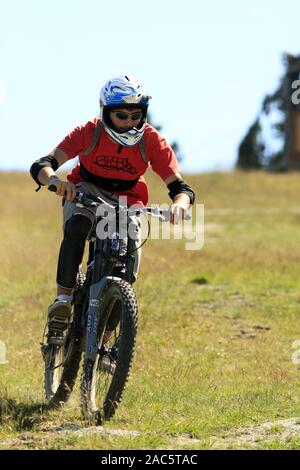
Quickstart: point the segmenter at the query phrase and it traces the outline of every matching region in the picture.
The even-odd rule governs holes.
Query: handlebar
[[[85,207],[97,207],[102,204],[114,210],[117,206],[127,213],[134,212],[134,214],[146,213],[154,217],[158,218],[162,221],[168,221],[170,218],[170,210],[161,210],[157,207],[146,207],[134,208],[134,210],[118,204],[114,205],[109,204],[103,199],[99,196],[95,196],[89,193],[85,193],[76,191],[76,196],[72,202],[76,202],[81,205]],[[50,184],[47,189],[52,192],[56,192],[58,190],[54,184]],[[187,214],[184,220],[191,220],[191,215]]]

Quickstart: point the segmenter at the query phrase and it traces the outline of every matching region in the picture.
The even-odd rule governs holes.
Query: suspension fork
[[[134,278],[133,273],[134,269],[135,257],[132,253],[136,252],[136,257],[137,255],[135,241],[134,239],[129,236],[130,234],[129,225],[130,221],[128,216],[127,221],[127,232],[128,236],[127,241],[127,245],[126,266],[126,273],[127,273],[126,277],[126,281],[131,284],[133,283]]]

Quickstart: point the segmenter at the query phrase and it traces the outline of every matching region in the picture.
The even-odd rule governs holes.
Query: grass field
[[[197,202],[205,204],[205,244],[201,251],[185,251],[185,240],[150,240],[144,247],[142,264],[136,288],[140,311],[136,357],[124,399],[114,419],[101,428],[87,428],[80,414],[78,386],[64,409],[49,412],[43,408],[43,364],[39,348],[46,317],[47,307],[54,297],[57,256],[62,236],[60,199],[44,189],[36,194],[30,176],[20,173],[0,173],[1,200],[0,237],[0,339],[7,345],[7,364],[0,365],[0,449],[277,449],[295,449],[300,447],[300,366],[292,362],[293,342],[300,339],[300,233],[299,174],[278,175],[262,173],[233,173],[215,173],[186,177],[197,193]],[[167,190],[156,176],[148,175],[152,203],[168,202]]]

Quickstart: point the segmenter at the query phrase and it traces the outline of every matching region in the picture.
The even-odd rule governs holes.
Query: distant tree
[[[237,167],[244,169],[257,169],[263,167],[264,153],[265,146],[261,141],[260,136],[261,132],[261,128],[259,118],[257,118],[253,125],[249,129],[239,146],[238,152],[238,156]]]
[[[259,116],[249,129],[239,146],[238,153],[237,167],[248,169],[251,168],[263,168],[276,171],[286,171],[289,167],[289,151],[291,140],[291,135],[294,131],[294,126],[291,121],[291,109],[293,106],[290,95],[291,91],[291,83],[295,80],[299,78],[300,66],[300,56],[294,56],[286,53],[282,55],[285,68],[285,73],[281,79],[278,88],[273,94],[269,94],[264,98]],[[267,120],[269,122],[268,131],[265,136],[265,124]]]
[[[170,143],[170,144],[173,150],[176,155],[177,159],[179,162],[183,161],[184,158],[182,153],[180,145],[177,141],[174,141]],[[154,124],[152,117],[150,113],[148,113],[147,116],[147,122],[151,125],[158,131],[160,132],[162,128],[163,127],[159,124]]]

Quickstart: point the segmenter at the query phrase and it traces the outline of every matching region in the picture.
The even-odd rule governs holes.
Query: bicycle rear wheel
[[[43,353],[45,364],[44,382],[46,399],[50,407],[55,407],[62,406],[68,399],[73,389],[79,368],[82,353],[80,343],[74,335],[73,324],[71,324],[68,331],[63,335],[51,335],[47,343],[42,346]]]
[[[82,330],[81,321],[83,305],[82,302],[76,302],[76,296],[83,287],[85,280],[85,275],[81,271],[78,273],[74,296],[75,302],[73,306],[72,320],[66,331],[54,332],[50,335],[43,335],[48,339],[43,343],[41,348],[45,363],[45,367],[44,382],[46,399],[50,407],[55,407],[62,406],[68,399],[74,387],[80,364],[82,353]]]
[[[49,404],[55,394],[59,386],[61,379],[62,374],[63,352],[63,348],[60,344],[63,342],[63,338],[52,336],[54,337],[48,339],[47,343],[43,344],[41,349],[45,364],[44,380],[44,384],[46,400]]]
[[[130,284],[120,279],[113,279],[107,286],[102,294],[101,305],[101,311],[106,319],[104,331],[98,331],[98,352],[95,361],[84,359],[81,387],[81,396],[82,412],[90,423],[99,425],[110,419],[114,414],[122,398],[133,360],[136,336],[138,311],[135,293]]]

